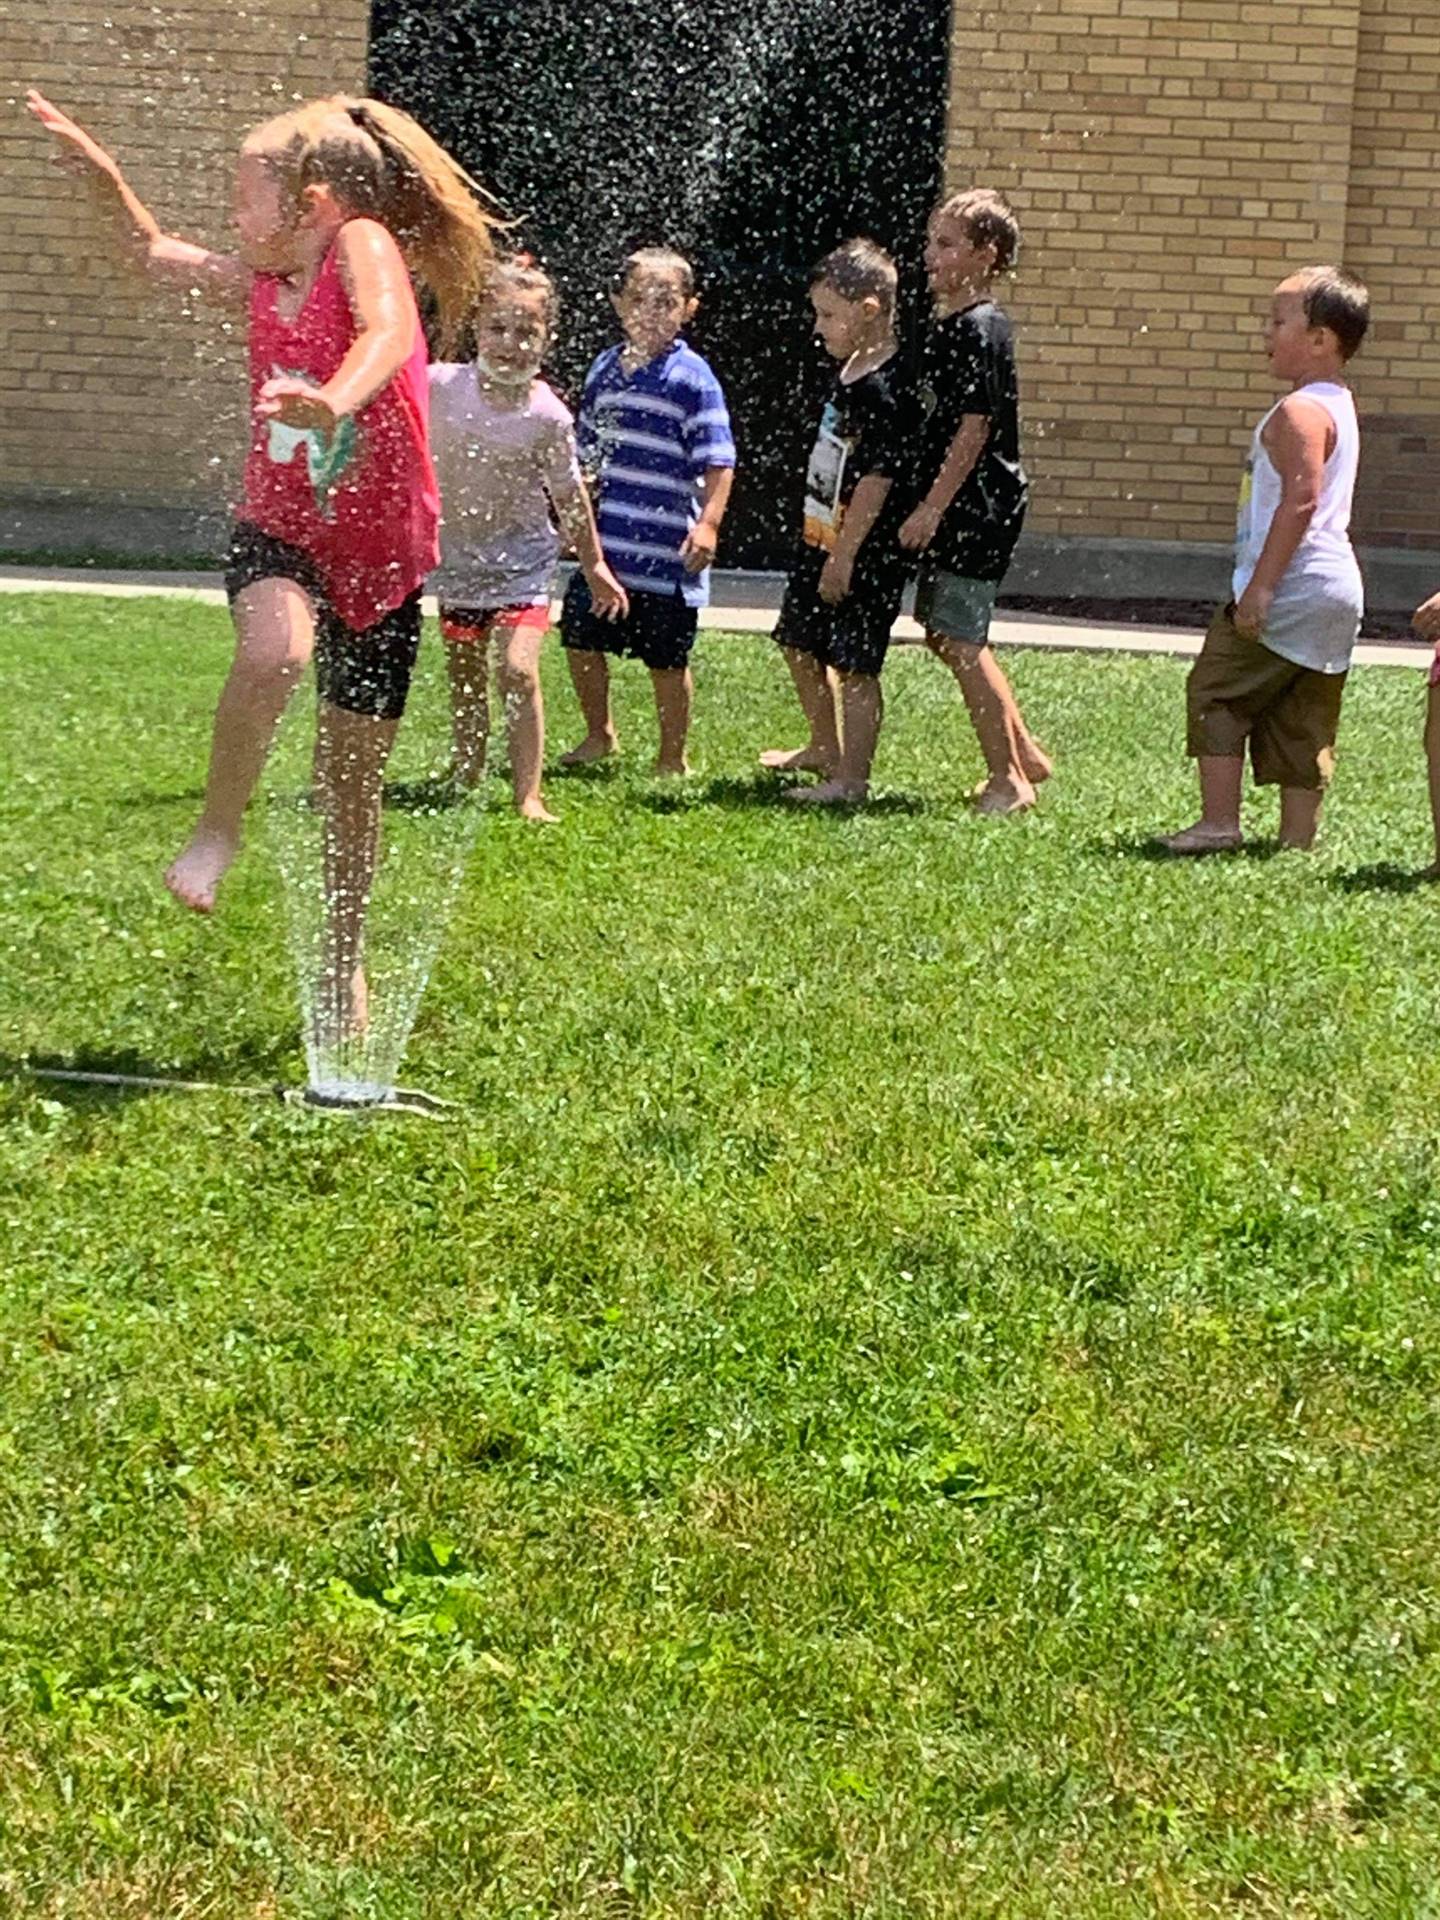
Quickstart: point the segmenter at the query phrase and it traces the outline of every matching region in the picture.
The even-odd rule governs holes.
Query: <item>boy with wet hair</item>
[[[995,599],[1023,525],[1029,489],[1020,454],[1018,392],[1011,323],[993,297],[994,280],[1017,264],[1020,241],[1019,223],[1007,200],[993,189],[977,188],[950,196],[930,216],[924,260],[937,316],[927,347],[921,399],[925,414],[919,437],[918,502],[899,530],[900,545],[921,556],[915,611],[931,651],[949,667],[960,685],[989,773],[975,800],[980,812],[1009,815],[1034,805],[1036,787],[1051,775],[1050,761],[1026,728],[1008,683],[988,644]]]
[[[561,764],[584,765],[606,758],[618,749],[609,700],[609,655],[632,655],[650,670],[660,730],[656,774],[684,775],[692,690],[689,662],[701,607],[708,601],[708,572],[730,495],[736,454],[724,393],[709,364],[680,337],[698,307],[690,263],[671,249],[643,248],[628,256],[611,296],[625,339],[599,355],[587,375],[576,425],[582,466],[598,472],[597,522],[604,554],[628,596],[628,612],[614,620],[595,608],[583,576],[573,576],[564,599],[560,630],[587,733]]]
[[[1272,297],[1264,338],[1270,369],[1291,390],[1257,426],[1240,492],[1232,602],[1215,615],[1187,684],[1187,748],[1199,764],[1201,819],[1161,842],[1174,854],[1201,855],[1238,849],[1242,843],[1240,814],[1244,759],[1248,744],[1255,782],[1281,786],[1280,844],[1302,850],[1313,845],[1323,796],[1331,777],[1342,693],[1363,613],[1363,583],[1348,532],[1361,443],[1355,405],[1343,371],[1368,331],[1369,297],[1363,284],[1337,266],[1318,266],[1283,279]]]
[[[760,763],[771,770],[813,771],[823,776],[818,786],[792,788],[786,798],[808,804],[843,804],[865,800],[883,709],[879,678],[901,601],[906,568],[895,538],[903,511],[897,484],[911,457],[910,404],[896,373],[895,308],[898,278],[893,259],[873,241],[861,237],[846,242],[817,263],[809,290],[815,333],[839,367],[807,466],[802,544],[788,581],[776,631],[809,727],[809,741],[799,750],[765,752]]]

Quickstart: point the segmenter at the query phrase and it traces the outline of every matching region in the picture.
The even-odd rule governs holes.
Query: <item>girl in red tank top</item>
[[[335,1017],[352,1029],[365,1019],[359,936],[378,847],[380,782],[418,646],[420,585],[437,558],[438,501],[428,446],[427,354],[411,281],[412,270],[434,296],[443,347],[452,345],[488,274],[495,221],[468,175],[408,116],[380,102],[338,96],[303,105],[254,130],[242,144],[235,179],[236,254],[221,254],[165,235],[98,142],[34,92],[29,108],[106,193],[146,266],[158,275],[249,308],[252,434],[227,577],[237,635],[235,658],[217,710],[204,809],[192,837],[165,876],[178,900],[205,913],[239,846],[242,818],[288,695],[314,648],[321,701],[316,780],[327,811],[327,897],[332,903],[331,970],[341,982]]]

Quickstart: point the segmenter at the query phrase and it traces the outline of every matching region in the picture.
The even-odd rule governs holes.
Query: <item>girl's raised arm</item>
[[[164,233],[151,213],[131,190],[115,160],[95,139],[33,88],[27,93],[26,104],[32,115],[58,140],[61,161],[90,181],[99,191],[124,228],[130,248],[145,269],[158,277],[225,300],[244,299],[250,283],[250,273],[238,256],[219,253]]]

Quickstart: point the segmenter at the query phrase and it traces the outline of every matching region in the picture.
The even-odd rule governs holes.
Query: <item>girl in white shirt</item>
[[[529,820],[553,822],[540,794],[545,727],[538,665],[562,534],[575,551],[598,613],[609,620],[626,615],[628,597],[605,562],[576,454],[571,413],[537,373],[550,340],[555,308],[554,284],[523,255],[496,268],[476,313],[475,361],[429,368],[432,451],[442,499],[441,561],[430,585],[438,597],[452,696],[455,779],[468,787],[483,777],[489,722],[489,658],[493,646],[497,683],[504,702],[516,811]]]

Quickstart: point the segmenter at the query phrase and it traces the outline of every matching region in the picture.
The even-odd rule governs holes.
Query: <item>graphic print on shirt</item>
[[[854,445],[854,437],[846,437],[840,431],[841,416],[833,400],[826,405],[810,456],[806,474],[804,508],[804,539],[807,544],[834,552],[845,511],[843,494],[846,467]]]
[[[317,428],[299,429],[272,420],[268,426],[267,453],[269,459],[279,465],[291,465],[303,445],[317,511],[328,518],[333,516],[332,491],[358,454],[359,433],[352,415],[340,420],[332,434]],[[272,367],[272,377],[309,382],[306,372],[290,370],[277,364]]]

